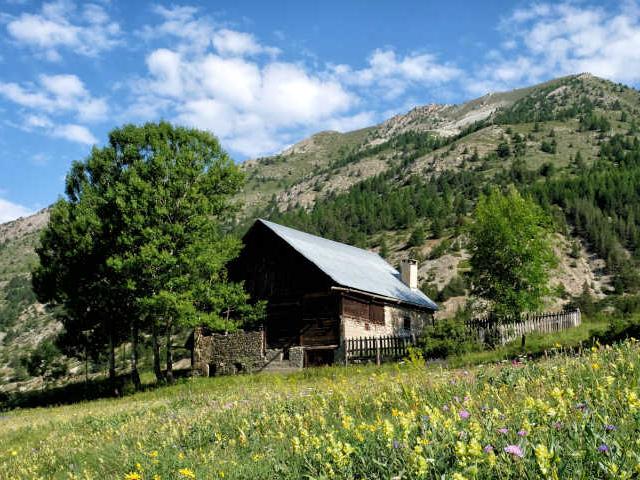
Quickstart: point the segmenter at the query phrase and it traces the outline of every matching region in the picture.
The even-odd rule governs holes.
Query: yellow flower
[[[127,474],[124,477],[125,480],[142,480],[142,476],[137,472],[131,472]]]
[[[155,451],[150,452],[148,455],[153,458],[159,457],[158,456],[158,451],[154,450]]]
[[[186,478],[195,479],[196,477],[195,473],[190,469],[186,468],[183,468],[178,471],[178,472],[182,477]]]

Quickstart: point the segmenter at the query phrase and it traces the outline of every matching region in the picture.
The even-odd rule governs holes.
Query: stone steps
[[[286,373],[298,371],[299,369],[291,364],[288,360],[284,360],[280,361],[271,361],[260,370],[266,372],[275,372]]]

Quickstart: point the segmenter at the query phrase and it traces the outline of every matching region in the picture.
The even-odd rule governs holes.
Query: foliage
[[[97,353],[108,339],[113,374],[113,349],[130,331],[132,343],[132,368],[136,376],[138,332],[143,329],[152,334],[156,347],[161,328],[166,336],[168,376],[172,369],[171,337],[177,327],[205,325],[215,330],[234,330],[245,317],[251,320],[262,312],[263,305],[254,311],[242,286],[228,281],[225,266],[241,250],[239,240],[223,231],[222,226],[235,211],[230,199],[242,185],[242,174],[210,133],[178,127],[163,122],[141,126],[128,125],[110,132],[108,145],[95,149],[84,162],[75,162],[67,178],[67,198],[59,200],[53,208],[49,224],[42,235],[42,245],[37,251],[41,262],[34,272],[34,287],[41,301],[64,305],[63,321],[68,345],[89,345]],[[158,348],[154,348],[156,374],[160,376]]]
[[[415,227],[411,234],[408,242],[408,246],[413,247],[418,247],[423,245],[426,240],[426,236],[423,228],[420,224],[419,226]]]
[[[480,349],[480,345],[470,333],[464,322],[465,318],[465,314],[459,314],[452,318],[439,319],[431,325],[427,325],[424,330],[420,341],[420,345],[426,358],[446,358],[455,355],[459,355]]]
[[[438,294],[436,298],[438,302],[443,302],[452,297],[461,296],[465,295],[468,287],[468,283],[467,279],[465,275],[456,275],[448,282]]]
[[[543,297],[548,293],[549,270],[553,267],[556,261],[550,241],[550,221],[539,206],[531,200],[520,195],[515,189],[511,187],[505,195],[495,188],[489,194],[480,198],[474,213],[474,222],[469,226],[472,279],[472,286],[474,294],[491,302],[494,313],[500,318],[509,317],[519,318],[523,312],[536,310],[541,306]]]
[[[28,306],[34,303],[36,298],[31,287],[31,283],[27,276],[14,276],[3,288],[4,297],[2,303],[0,303],[0,330],[6,330],[12,326],[16,321],[21,312]]]
[[[40,343],[24,360],[24,365],[31,376],[42,376],[46,379],[56,379],[68,373],[68,366],[65,359],[61,356],[61,352],[52,341],[47,340]]]

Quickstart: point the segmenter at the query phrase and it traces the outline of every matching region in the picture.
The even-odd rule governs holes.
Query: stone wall
[[[419,336],[427,323],[431,321],[431,314],[430,313],[399,306],[385,305],[385,325],[365,321],[357,318],[342,315],[342,339],[351,338],[372,337],[407,334],[408,335],[412,334]],[[404,329],[405,318],[409,319],[411,325],[408,331]]]
[[[264,346],[264,331],[237,332],[228,334],[219,334],[205,335],[201,329],[197,328],[194,332],[194,357],[193,369],[205,376],[221,375],[255,371],[260,369],[265,365],[266,361]]]
[[[432,321],[432,313],[399,306],[385,305],[385,323],[389,325],[393,331],[394,334],[404,334],[420,336],[425,326]],[[404,326],[405,318],[409,319],[410,323],[410,330],[405,330]]]

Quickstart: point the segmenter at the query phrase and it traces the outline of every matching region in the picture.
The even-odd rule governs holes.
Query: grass
[[[288,375],[262,374],[221,378],[184,380],[173,386],[137,394],[127,398],[102,400],[61,407],[11,411],[0,418],[0,478],[104,479],[140,479],[229,478],[233,479],[418,478],[633,478],[640,470],[637,427],[640,416],[639,384],[640,348],[637,343],[629,342],[616,347],[597,347],[578,357],[560,354],[544,361],[470,368],[466,370],[426,367],[418,360],[401,365],[319,368]]]
[[[525,346],[522,348],[521,339],[515,340],[495,349],[469,353],[448,359],[449,365],[456,367],[508,360],[524,356],[539,357],[558,350],[574,350],[583,347],[589,348],[597,337],[606,331],[610,323],[603,317],[598,317],[591,319],[587,318],[577,327],[564,330],[551,334],[533,333],[526,335]]]

